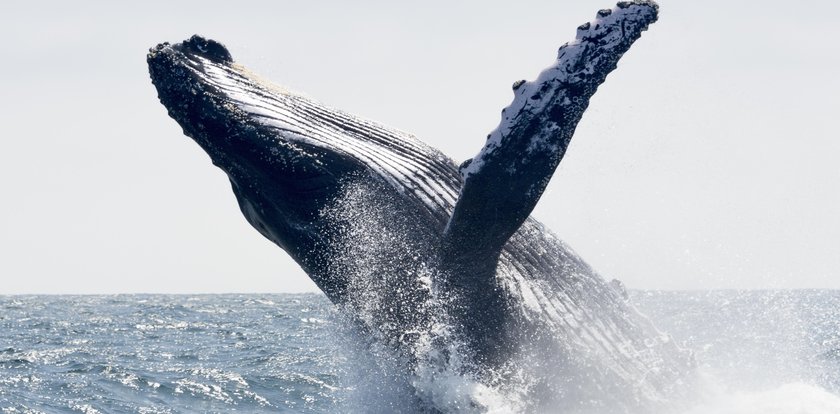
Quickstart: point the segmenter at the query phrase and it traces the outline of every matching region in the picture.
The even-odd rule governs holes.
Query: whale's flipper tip
[[[659,5],[655,1],[645,0],[636,0],[632,1],[619,1],[616,6],[620,9],[624,9],[628,8],[632,6],[649,6],[658,11]]]

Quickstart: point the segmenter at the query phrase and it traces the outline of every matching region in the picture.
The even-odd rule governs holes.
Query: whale
[[[243,216],[258,232],[285,251],[360,332],[395,355],[412,375],[437,376],[457,363],[456,371],[489,385],[527,376],[528,390],[540,389],[553,397],[531,407],[601,410],[616,406],[623,410],[648,409],[673,401],[694,363],[690,352],[681,348],[630,303],[620,282],[605,279],[531,214],[563,156],[591,97],[631,46],[658,17],[659,5],[648,0],[620,1],[615,7],[598,11],[595,19],[578,27],[574,39],[559,48],[556,60],[533,80],[514,82],[512,103],[502,110],[500,124],[488,134],[476,156],[458,163],[412,134],[326,106],[305,96],[271,84],[238,63],[222,43],[197,35],[177,44],[163,43],[151,48],[146,56],[151,80],[166,111],[227,176]]]

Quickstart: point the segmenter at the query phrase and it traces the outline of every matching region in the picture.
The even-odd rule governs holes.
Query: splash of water
[[[818,386],[801,382],[794,382],[767,389],[754,391],[736,391],[716,390],[708,395],[701,401],[681,414],[827,414],[833,414],[840,413],[840,397]]]
[[[321,213],[337,229],[331,242],[339,251],[331,265],[347,277],[348,314],[354,315],[352,332],[346,333],[350,347],[357,346],[347,377],[352,384],[343,399],[343,412],[367,412],[552,413],[558,410],[578,414],[629,413],[652,414],[652,409],[630,410],[637,403],[631,400],[619,410],[591,397],[600,394],[610,396],[610,389],[592,389],[589,383],[562,382],[564,378],[587,379],[587,372],[570,372],[568,366],[587,367],[579,362],[567,364],[540,354],[542,346],[557,339],[537,337],[506,365],[489,375],[475,376],[469,362],[460,358],[465,346],[450,327],[446,315],[445,296],[436,291],[433,283],[435,268],[428,242],[418,228],[404,216],[392,210],[395,200],[381,200],[375,189],[349,184],[337,201]],[[666,313],[650,315],[658,322],[664,321],[666,331],[678,333],[681,338],[696,338],[696,331],[708,330],[713,335],[725,335],[730,338],[710,337],[698,342],[684,344],[718,367],[712,372],[700,372],[674,387],[691,388],[694,394],[669,404],[667,413],[712,414],[792,413],[819,414],[840,412],[840,398],[820,386],[797,380],[796,376],[782,375],[779,367],[793,364],[803,336],[793,328],[802,324],[791,314],[795,304],[770,298],[747,298],[743,308],[732,309],[731,315],[708,321],[709,309],[700,309],[669,296]],[[779,352],[753,360],[744,356],[756,355],[763,337]],[[769,331],[748,333],[741,316],[747,310],[752,317],[753,328],[766,327]],[[743,381],[743,377],[769,371],[762,360],[777,367],[761,381]],[[715,311],[731,308],[731,298],[712,305]],[[738,349],[719,358],[708,349]],[[764,306],[768,309],[761,319],[749,306]],[[683,308],[679,321],[673,321],[675,308]],[[741,369],[738,361],[754,361]],[[746,382],[751,382],[752,388],[743,387]]]
[[[433,246],[422,237],[424,231],[393,210],[396,200],[382,200],[383,194],[370,186],[349,182],[334,204],[322,210],[322,215],[336,231],[330,244],[335,251],[331,265],[347,278],[347,302],[342,305],[353,318],[348,324],[353,326],[352,332],[346,332],[353,347],[363,343],[364,349],[355,348],[365,363],[353,364],[350,375],[356,382],[345,399],[345,409],[352,412],[402,411],[483,413],[522,412],[522,406],[516,388],[504,387],[476,378],[470,362],[463,358],[465,345],[453,332],[445,311],[447,297],[434,289],[435,268]]]

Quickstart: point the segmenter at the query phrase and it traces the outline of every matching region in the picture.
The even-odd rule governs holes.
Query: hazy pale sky
[[[314,285],[283,252],[254,231],[240,214],[226,177],[165,113],[148,78],[144,53],[156,43],[181,41],[196,32],[227,44],[235,59],[270,80],[334,106],[411,132],[460,161],[476,154],[512,97],[511,84],[518,79],[532,79],[554,60],[557,47],[575,36],[575,28],[614,1],[554,1],[298,2],[6,2],[0,14],[0,91],[0,132],[3,144],[0,154],[0,293],[268,292],[315,291]],[[535,214],[607,278],[619,278],[632,288],[840,288],[840,164],[840,139],[836,124],[840,110],[839,3],[832,1],[662,1],[660,19],[631,49],[592,100],[566,155]]]

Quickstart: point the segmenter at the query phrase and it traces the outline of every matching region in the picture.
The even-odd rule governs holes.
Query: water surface
[[[350,345],[342,321],[322,294],[276,294],[272,295],[127,295],[105,296],[0,296],[0,408],[5,413],[29,412],[136,413],[222,412],[323,413],[363,411],[370,401],[360,400],[359,367],[376,364]],[[840,412],[840,297],[839,291],[812,290],[808,291],[781,291],[631,292],[631,300],[677,341],[695,351],[702,380],[702,399],[687,403],[687,413],[788,413],[823,414]],[[408,410],[397,401],[387,406],[390,413]]]

